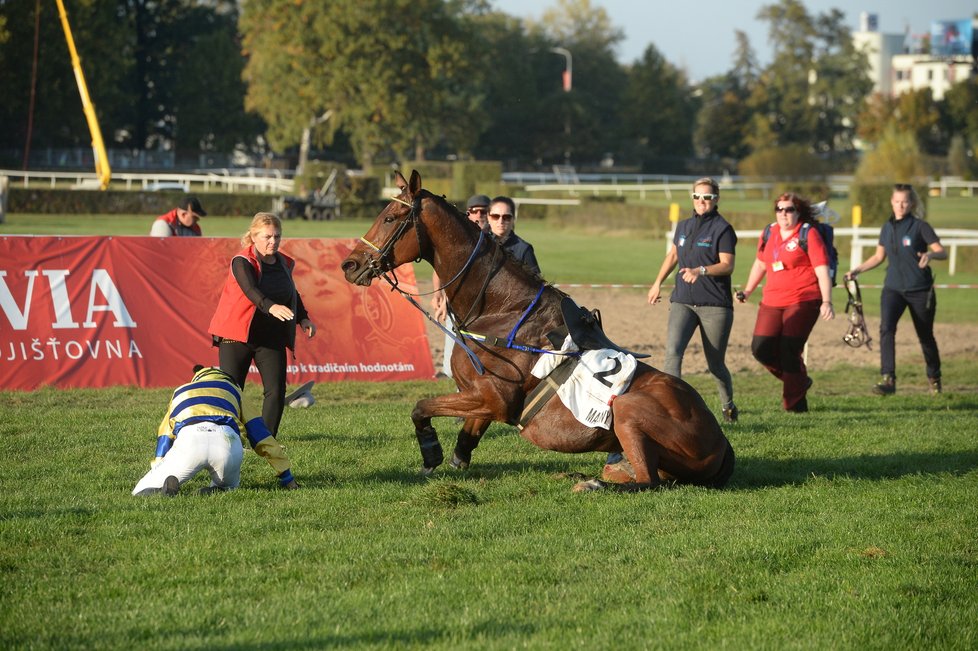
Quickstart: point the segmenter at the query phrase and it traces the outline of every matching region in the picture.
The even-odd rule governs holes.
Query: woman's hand
[[[834,319],[834,308],[830,302],[822,302],[820,309],[820,315],[823,320],[830,320]]]
[[[660,283],[656,282],[651,287],[648,293],[647,298],[649,304],[653,305],[657,304],[660,300],[661,288]]]
[[[294,318],[294,314],[290,308],[280,304],[274,304],[269,310],[270,315],[282,321],[287,321]]]

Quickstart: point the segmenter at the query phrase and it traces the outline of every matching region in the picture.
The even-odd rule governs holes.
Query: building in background
[[[894,96],[929,87],[935,100],[940,100],[951,86],[965,80],[975,72],[978,28],[976,19],[936,20],[932,22],[930,32],[919,36],[908,34],[884,34],[878,31],[878,14],[863,12],[860,16],[859,30],[853,33],[853,40],[867,55],[870,68],[869,73],[874,85],[874,92]]]

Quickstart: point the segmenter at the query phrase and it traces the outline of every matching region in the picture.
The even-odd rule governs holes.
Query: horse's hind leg
[[[478,446],[482,436],[492,421],[479,419],[467,419],[463,425],[459,432],[456,444],[450,464],[453,468],[462,469],[468,468],[471,461],[471,455],[473,450]]]
[[[631,465],[634,473],[636,488],[650,488],[658,486],[661,482],[658,472],[659,458],[659,453],[649,436],[637,426],[619,421],[615,425],[615,432],[623,448],[624,453]]]

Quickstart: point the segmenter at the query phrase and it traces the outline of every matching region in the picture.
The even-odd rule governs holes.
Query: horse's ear
[[[416,195],[422,188],[422,181],[421,176],[417,170],[413,170],[411,175],[410,182],[410,192],[412,196]]]
[[[394,179],[396,187],[403,190],[408,186],[407,182],[403,176],[400,171],[395,171]]]

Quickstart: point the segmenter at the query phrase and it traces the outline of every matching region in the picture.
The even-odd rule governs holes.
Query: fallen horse
[[[521,436],[543,449],[572,453],[595,451],[625,453],[632,469],[626,489],[647,489],[667,483],[689,484],[721,488],[734,472],[735,453],[713,414],[699,394],[685,382],[638,361],[627,390],[610,401],[609,427],[589,426],[579,421],[560,399],[547,400],[528,421],[520,422],[526,400],[542,380],[530,372],[541,356],[553,353],[554,343],[547,335],[568,332],[562,309],[568,297],[504,252],[499,245],[442,198],[422,189],[420,176],[415,170],[409,182],[399,173],[395,176],[401,194],[387,205],[341,266],[348,282],[366,286],[380,276],[395,286],[388,273],[403,264],[422,259],[429,262],[442,280],[459,339],[450,363],[459,392],[418,401],[411,415],[423,458],[423,472],[430,473],[443,462],[443,452],[432,422],[433,416],[464,418],[450,462],[454,467],[467,467],[482,436],[493,421],[522,426]]]

